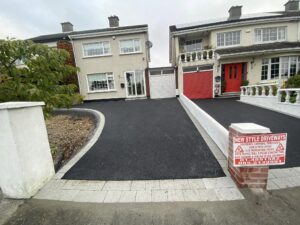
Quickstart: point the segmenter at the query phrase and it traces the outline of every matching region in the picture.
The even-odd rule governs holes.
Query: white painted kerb
[[[233,123],[229,126],[233,129],[241,133],[246,134],[263,133],[271,133],[270,129],[266,127],[253,123]]]
[[[42,102],[11,102],[0,104],[0,186],[5,196],[11,198],[31,198],[47,181],[51,179],[54,174],[54,169],[45,123],[41,106],[45,104]]]

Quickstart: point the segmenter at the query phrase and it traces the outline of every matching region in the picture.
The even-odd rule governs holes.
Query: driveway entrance
[[[299,151],[300,141],[299,137],[300,119],[299,119],[286,115],[269,110],[236,101],[239,99],[213,99],[211,100],[195,100],[194,102],[201,108],[213,117],[213,118],[227,129],[228,129],[231,123],[242,123],[249,122],[256,123],[263,126],[270,128],[271,132],[276,133],[288,133],[286,164],[281,166],[273,166],[270,168],[283,168],[300,167],[300,156]]]
[[[104,129],[99,139],[95,144],[65,175],[62,179],[97,180],[143,180],[166,179],[207,178],[225,176],[220,166],[196,128],[182,107],[177,99],[166,99],[162,100],[146,100],[124,101],[92,102],[82,105],[83,108],[91,108],[101,111],[105,117],[105,124]]]

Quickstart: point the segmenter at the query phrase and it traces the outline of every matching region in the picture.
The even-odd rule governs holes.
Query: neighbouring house
[[[75,61],[72,44],[69,38],[69,35],[74,32],[73,29],[73,24],[69,22],[63,22],[62,24],[61,22],[62,32],[60,33],[45,35],[43,35],[29,39],[36,43],[44,44],[52,48],[63,49],[67,51],[69,53],[70,57],[68,63],[69,65],[76,66]],[[77,76],[76,74],[72,74],[68,79],[67,83],[72,83],[78,85],[78,81]]]
[[[109,28],[72,33],[68,36],[72,40],[76,64],[80,69],[78,76],[80,91],[85,100],[110,99],[139,98],[147,97],[146,72],[150,59],[150,49],[151,45],[148,36],[148,25],[124,26],[119,26],[119,19],[116,15],[109,17]]]
[[[80,93],[82,94],[85,100],[114,99],[137,98],[143,98],[149,96],[149,86],[147,69],[150,61],[150,48],[152,45],[149,40],[148,31],[148,25],[123,26],[119,26],[119,19],[116,15],[109,18],[109,27],[101,29],[78,31],[73,31],[73,26],[70,22],[62,23],[62,33],[41,36],[30,39],[37,43],[44,43],[51,47],[64,48],[67,46],[71,56],[74,57],[74,64],[81,69],[77,74]]]
[[[192,99],[205,98],[212,98],[219,95],[239,94],[240,90],[240,86],[248,81],[251,84],[281,82],[294,75],[300,70],[300,21],[299,0],[290,0],[285,5],[285,11],[242,15],[242,6],[234,6],[230,8],[228,17],[226,18],[179,25],[170,26],[169,32],[170,36],[170,62],[178,71],[178,85],[179,91],[183,93],[188,97]]]

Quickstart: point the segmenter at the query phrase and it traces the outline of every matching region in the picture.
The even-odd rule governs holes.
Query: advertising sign
[[[233,156],[234,166],[238,167],[255,166],[280,165],[285,164],[286,153],[287,133],[282,133],[280,134],[267,134],[257,135],[239,136],[233,137]]]

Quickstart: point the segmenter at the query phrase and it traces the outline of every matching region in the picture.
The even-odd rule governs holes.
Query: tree
[[[64,82],[71,74],[76,72],[79,69],[67,64],[69,55],[67,51],[51,48],[45,45],[40,44],[36,44],[31,41],[25,40],[26,41],[9,39],[7,40],[0,40],[0,102],[15,101],[44,101],[45,103],[44,111],[46,115],[55,108],[67,107],[68,108],[72,106],[73,102],[77,99],[77,101],[82,99],[80,95],[76,93],[77,89],[77,86],[73,84],[67,84]],[[22,65],[17,64],[21,61]]]

